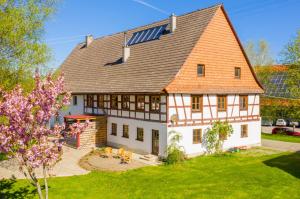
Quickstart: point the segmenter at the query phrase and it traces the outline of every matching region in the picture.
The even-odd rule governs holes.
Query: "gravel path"
[[[82,168],[78,165],[79,160],[84,156],[92,150],[90,149],[75,149],[68,147],[64,146],[63,148],[64,152],[62,158],[62,160],[50,171],[50,175],[53,176],[66,176],[81,175],[89,173],[90,172]],[[25,178],[23,174],[19,172],[16,160],[12,159],[11,160],[7,160],[3,161],[0,162],[0,179],[4,178],[8,179],[14,176],[19,179],[21,179]],[[37,174],[40,178],[42,176],[42,172],[40,169],[37,173]]]
[[[270,148],[275,149],[282,151],[287,151],[300,152],[300,143],[295,143],[279,141],[272,140],[262,139],[262,146]]]

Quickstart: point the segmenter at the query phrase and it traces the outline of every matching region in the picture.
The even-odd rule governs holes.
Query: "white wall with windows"
[[[145,121],[139,120],[122,118],[114,117],[107,117],[107,141],[108,145],[118,147],[124,147],[137,152],[144,154],[148,154],[152,153],[152,130],[159,130],[159,156],[163,156],[165,154],[167,145],[167,125],[162,123]],[[143,141],[137,140],[137,128],[144,128],[144,136]],[[129,134],[129,138],[123,137],[123,124],[128,125]],[[112,135],[112,123],[117,124],[117,135]]]
[[[261,143],[261,132],[260,121],[252,121],[254,122],[249,122],[231,123],[232,126],[234,131],[232,135],[225,140],[224,143],[223,147],[224,149],[228,149],[233,147],[244,146],[259,146]],[[212,126],[208,125],[204,125],[206,126],[197,126],[175,127],[168,127],[168,132],[172,131],[176,131],[182,135],[182,139],[179,144],[179,145],[183,147],[187,155],[192,156],[201,154],[205,152],[205,146],[203,143],[203,139],[207,130]],[[193,144],[193,130],[196,129],[202,129],[202,143]],[[247,130],[247,137],[242,137],[241,130],[241,125],[246,125],[248,126]]]

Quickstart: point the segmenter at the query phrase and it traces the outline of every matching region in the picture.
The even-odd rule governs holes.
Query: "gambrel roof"
[[[159,39],[132,45],[130,45],[130,57],[124,64],[122,61],[122,48],[124,41],[124,32],[122,32],[95,39],[87,48],[83,42],[76,46],[62,65],[61,68],[65,76],[66,87],[74,93],[127,93],[131,92],[138,93],[159,93],[165,91],[165,89],[176,76],[197,42],[217,11],[223,6],[221,4],[211,7],[186,14],[177,17],[176,30],[172,33],[163,34]],[[168,19],[126,31],[126,35],[129,39],[135,32],[170,23]],[[166,29],[170,29],[170,24]]]

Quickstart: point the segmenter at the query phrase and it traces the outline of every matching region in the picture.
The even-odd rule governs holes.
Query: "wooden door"
[[[157,130],[152,130],[152,154],[157,155],[158,155],[159,151],[159,131]]]

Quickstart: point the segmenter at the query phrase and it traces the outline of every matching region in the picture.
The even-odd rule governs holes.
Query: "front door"
[[[159,151],[159,131],[157,130],[152,130],[152,154],[157,155],[158,155]]]

